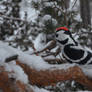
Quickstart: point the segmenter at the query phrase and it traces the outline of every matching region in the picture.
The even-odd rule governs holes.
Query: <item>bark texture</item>
[[[16,64],[20,66],[24,71],[27,74],[30,86],[31,85],[36,85],[42,87],[40,86],[44,87],[43,86],[53,85],[55,86],[57,82],[69,80],[74,80],[79,83],[87,87],[91,90],[92,90],[92,79],[90,79],[82,72],[81,68],[77,67],[79,66],[75,66],[65,69],[57,69],[56,67],[50,68],[52,69],[41,70],[37,70],[28,66],[29,65],[24,64],[19,61],[16,61]],[[15,71],[9,72],[7,72],[4,67],[5,66],[0,66],[0,89],[4,91],[5,92],[34,92],[33,89],[29,88],[28,89],[28,85],[23,83],[19,80],[17,80],[14,78],[10,78],[9,75],[10,74]]]
[[[87,25],[91,25],[91,17],[90,8],[90,4],[89,0],[80,0],[80,8],[81,16],[83,23],[83,27],[86,28],[89,26]]]
[[[5,67],[0,66],[0,89],[4,92],[33,92],[33,90],[32,89],[27,87],[27,85],[23,83],[18,80],[17,82],[16,79],[13,78],[9,78],[9,74],[13,72],[8,72],[3,68]]]
[[[86,76],[85,75],[82,71],[78,66],[71,67],[65,70],[63,69],[54,69],[53,67],[53,71],[51,68],[51,70],[49,69],[45,70],[41,70],[39,71],[35,69],[33,69],[24,64],[23,64],[18,61],[17,60],[17,64],[21,66],[24,70],[25,72],[28,76],[31,84],[34,85],[42,86],[55,85],[57,82],[69,80],[74,80],[79,83],[87,87],[91,90],[92,90],[92,80],[90,79]]]

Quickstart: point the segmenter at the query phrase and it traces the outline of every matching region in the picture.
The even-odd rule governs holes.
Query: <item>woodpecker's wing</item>
[[[71,44],[67,45],[66,45],[63,50],[63,56],[67,61],[71,63],[84,64],[88,64],[92,62],[92,54],[89,52],[85,50],[79,46],[75,46]]]

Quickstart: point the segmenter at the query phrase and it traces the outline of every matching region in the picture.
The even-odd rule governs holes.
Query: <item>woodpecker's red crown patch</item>
[[[56,32],[59,32],[57,31],[61,30],[69,31],[69,29],[65,27],[58,27],[60,28],[56,28]]]

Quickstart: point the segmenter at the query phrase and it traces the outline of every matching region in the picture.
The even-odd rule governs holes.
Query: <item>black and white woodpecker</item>
[[[57,43],[58,41],[63,48],[62,51],[62,55],[65,60],[70,63],[73,63],[82,64],[80,65],[85,64],[92,64],[92,53],[88,51],[83,48],[76,42],[68,28],[64,27],[60,27],[56,29],[55,37],[57,41]]]

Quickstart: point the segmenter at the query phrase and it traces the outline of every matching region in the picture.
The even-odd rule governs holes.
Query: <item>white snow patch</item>
[[[44,2],[44,6],[47,7],[53,7],[55,2]]]
[[[37,49],[35,50],[40,50],[45,46],[46,42],[46,35],[44,33],[40,33],[37,37],[34,42],[34,47]]]
[[[11,56],[15,55],[15,52],[9,48],[8,48],[6,44],[6,46],[0,42],[0,62],[4,62],[6,58],[10,57]]]
[[[57,20],[51,17],[51,15],[45,15],[44,17],[43,15],[42,22],[44,23],[49,21],[50,19],[52,21],[53,25],[57,25]]]
[[[55,59],[56,57],[52,55],[51,55],[44,57],[44,59]]]
[[[35,92],[51,92],[42,88],[39,88],[35,86],[34,85],[33,90]]]
[[[52,52],[56,52],[57,50],[58,48],[59,50],[59,46],[57,46],[50,51]]]
[[[37,15],[38,15],[36,10],[33,8],[32,9],[31,2],[33,0],[22,0],[21,4],[20,5],[21,8],[19,9],[21,9],[20,12],[21,19],[24,19],[25,15],[25,13],[26,11],[28,16],[27,17],[27,21],[33,21],[34,22],[37,17]],[[37,1],[39,0],[34,0]]]
[[[41,19],[44,21],[46,21],[51,20],[51,16],[50,15],[46,15]]]
[[[92,50],[89,48],[85,46],[84,49],[92,53]]]
[[[58,16],[61,16],[62,13],[60,12],[62,11],[58,11]]]
[[[41,57],[33,55],[21,54],[19,57],[19,61],[21,61],[23,63],[28,65],[29,66],[38,70],[43,69],[48,69],[50,66],[45,62],[44,61]]]
[[[85,74],[86,75],[90,78],[92,78],[92,65],[83,65],[79,67],[83,70],[83,71]]]
[[[52,22],[55,27],[57,24],[57,20],[53,18],[52,17]]]
[[[20,80],[22,82],[26,84],[28,83],[28,77],[24,72],[22,68],[20,66],[16,65],[16,63],[17,62],[13,61],[9,63],[6,63],[0,64],[4,66],[6,71],[11,72],[10,74],[9,72],[9,77],[11,78],[15,78],[16,80]]]
[[[82,22],[82,19],[79,13],[74,19],[78,21]]]

